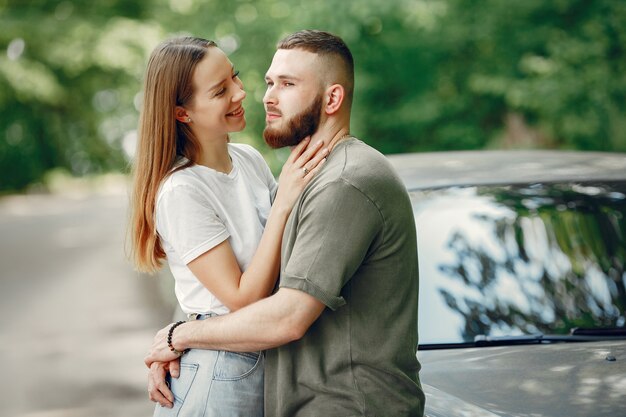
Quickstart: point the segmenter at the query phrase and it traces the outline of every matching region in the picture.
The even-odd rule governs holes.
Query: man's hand
[[[167,343],[167,338],[169,329],[171,324],[162,329],[155,335],[152,346],[148,352],[144,360],[147,367],[151,368],[152,362],[160,362],[167,363],[178,359],[179,355],[171,351]]]
[[[166,381],[166,375],[169,369],[171,377],[176,379],[179,375],[180,364],[178,359],[177,359],[168,363],[158,362],[153,362],[150,367],[148,378],[148,387],[149,397],[151,401],[159,403],[162,407],[173,408],[174,397]]]

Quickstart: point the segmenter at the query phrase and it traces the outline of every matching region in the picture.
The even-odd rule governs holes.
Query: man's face
[[[311,135],[317,131],[321,119],[323,100],[322,84],[317,71],[318,62],[316,54],[301,50],[284,50],[280,49],[276,53],[266,76],[267,91],[264,97],[264,102],[266,113],[266,127],[264,131],[264,137],[269,146],[276,148],[296,145],[306,136]]]

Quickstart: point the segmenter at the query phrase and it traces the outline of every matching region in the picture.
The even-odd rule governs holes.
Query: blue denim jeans
[[[263,417],[263,403],[264,356],[262,352],[242,353],[196,349],[192,349],[181,357],[180,377],[167,380],[175,398],[173,409],[157,406],[154,413],[154,417]]]

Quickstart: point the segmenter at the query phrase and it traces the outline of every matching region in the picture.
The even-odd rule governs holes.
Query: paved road
[[[0,368],[3,374],[0,384],[0,417],[126,417],[151,415],[153,407],[147,398],[145,380],[146,370],[141,361],[155,331],[170,320],[172,307],[162,300],[163,281],[134,273],[124,254],[124,234],[127,198],[123,187],[116,186],[96,192],[76,192],[53,195],[13,196],[0,198],[0,335]]]

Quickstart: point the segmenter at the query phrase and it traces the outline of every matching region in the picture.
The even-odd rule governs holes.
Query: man
[[[283,236],[281,274],[278,290],[271,296],[227,315],[178,325],[171,334],[171,346],[177,351],[193,348],[245,351],[266,350],[265,373],[265,416],[423,416],[424,397],[418,377],[420,366],[416,358],[418,281],[416,235],[412,210],[406,190],[383,155],[348,134],[354,81],[352,54],[340,38],[322,31],[300,31],[281,41],[266,76],[267,90],[264,99],[266,114],[265,140],[273,147],[292,146],[311,134],[311,145],[321,139],[331,151],[323,168],[307,187],[294,207]],[[163,382],[164,364],[178,358],[167,344],[169,326],[158,333],[145,363],[151,367],[151,396],[166,405],[171,394]]]

